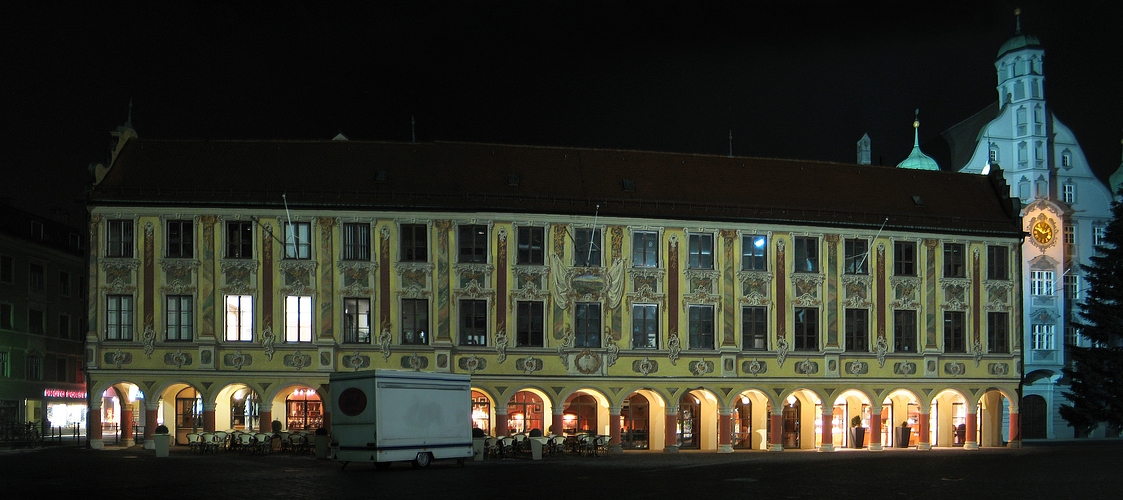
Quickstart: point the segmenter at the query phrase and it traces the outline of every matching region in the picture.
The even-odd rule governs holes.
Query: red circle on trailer
[[[367,405],[367,399],[365,393],[360,389],[352,387],[344,390],[338,397],[338,406],[341,412],[348,416],[356,416],[362,413],[365,409]]]

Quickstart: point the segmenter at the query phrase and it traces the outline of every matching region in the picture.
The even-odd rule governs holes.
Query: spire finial
[[[914,130],[914,148],[917,148],[919,146],[918,137],[919,120],[918,118],[919,112],[919,108],[916,108],[914,112],[914,120],[913,124]]]
[[[1015,35],[1020,35],[1021,33],[1021,29],[1020,20],[1021,10],[1020,8],[1016,8],[1014,12],[1016,20],[1016,26]]]

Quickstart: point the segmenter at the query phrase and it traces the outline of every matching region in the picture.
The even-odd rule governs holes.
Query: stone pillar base
[[[869,451],[883,451],[884,449],[881,443],[871,443],[868,448]]]
[[[918,443],[917,448],[918,451],[930,451],[931,449],[931,444],[929,443]]]
[[[144,441],[143,445],[143,449],[150,450],[154,450],[155,448],[155,444],[154,439],[148,439]]]
[[[676,453],[680,450],[679,449],[677,445],[669,445],[665,447],[663,451],[666,453]]]
[[[131,447],[135,444],[134,440],[130,438],[126,438],[121,440],[121,445],[126,448]]]
[[[780,452],[784,451],[783,445],[779,444],[770,444],[767,449],[767,451],[772,452]]]
[[[104,439],[90,439],[88,442],[91,449],[100,450],[104,449]]]
[[[831,443],[827,443],[829,444],[824,444],[820,447],[818,451],[823,452],[834,452],[835,450],[835,446]]]
[[[1020,440],[1018,441],[1012,441],[1007,443],[1006,447],[1009,448],[1021,448],[1021,442]]]
[[[979,446],[977,442],[971,441],[969,441],[964,444],[963,448],[967,450],[978,450]]]
[[[726,444],[722,445],[720,445],[718,451],[720,453],[733,453],[734,451],[732,445]]]

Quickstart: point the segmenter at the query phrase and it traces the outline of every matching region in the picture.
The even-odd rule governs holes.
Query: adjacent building
[[[43,434],[51,431],[68,433],[85,428],[87,396],[83,371],[83,345],[86,329],[85,235],[82,229],[17,209],[0,203],[0,436],[6,439],[18,437],[20,429],[30,424]]]
[[[588,432],[610,436],[613,449],[763,450],[1004,445],[1019,442],[1019,394],[1023,343],[1022,218],[999,167],[983,175],[818,162],[632,151],[477,144],[334,141],[204,141],[142,140],[126,132],[111,163],[101,166],[89,201],[90,277],[86,367],[91,394],[90,444],[104,446],[103,424],[144,422],[147,446],[156,423],[167,424],[182,445],[188,432],[236,429],[331,428],[329,373],[380,368],[465,373],[473,377],[473,424],[489,434]]]

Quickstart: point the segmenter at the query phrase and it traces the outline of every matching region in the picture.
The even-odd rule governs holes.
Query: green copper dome
[[[1007,53],[1028,47],[1037,48],[1041,48],[1040,40],[1034,36],[1022,34],[1019,33],[1005,42],[999,49],[997,57],[1000,58]]]
[[[922,152],[919,147],[918,138],[918,132],[919,122],[914,120],[914,146],[909,156],[897,165],[897,168],[902,168],[922,170],[929,170],[938,171],[940,169],[936,161]]]

